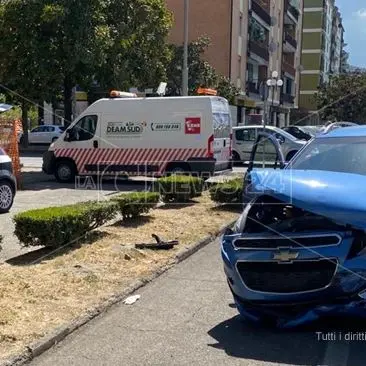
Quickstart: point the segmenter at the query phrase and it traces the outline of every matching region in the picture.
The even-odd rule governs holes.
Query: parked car
[[[14,199],[16,191],[16,180],[13,174],[12,162],[10,158],[0,146],[0,213],[5,213],[9,211],[13,204]]]
[[[320,132],[323,133],[327,133],[337,128],[350,127],[355,127],[359,126],[359,125],[353,122],[341,121],[340,122],[336,122],[323,126],[323,127]]]
[[[282,129],[272,126],[266,126],[265,129],[259,125],[255,125],[251,126],[243,126],[233,127],[233,144],[232,153],[234,162],[240,162],[249,163],[250,155],[259,132],[265,132],[275,137],[280,142],[282,150],[285,156],[286,161],[289,161],[306,143],[306,141],[298,139]],[[269,143],[269,141],[264,141],[259,147],[264,154],[264,159],[271,162],[275,160],[276,154],[273,144]],[[262,159],[263,154],[259,155]]]
[[[278,154],[281,169],[254,169],[252,160],[245,179],[246,186],[244,196],[245,208],[233,230],[227,230],[222,240],[222,255],[226,275],[239,312],[245,319],[255,322],[262,322],[284,328],[290,328],[310,322],[326,315],[345,315],[366,317],[366,126],[339,128],[318,136],[303,148],[289,163],[285,164],[280,144],[266,134],[259,136],[270,140]],[[255,147],[252,152],[253,161],[257,152]]]
[[[316,136],[316,134],[320,132],[321,128],[322,127],[312,126],[288,126],[283,128],[283,130],[294,136],[295,138],[308,141],[314,137]]]
[[[31,130],[28,134],[29,143],[32,144],[50,144],[54,142],[62,135],[65,130],[65,127],[61,126],[53,125],[43,125],[35,128]],[[18,135],[18,140],[21,141],[22,137],[22,135]]]

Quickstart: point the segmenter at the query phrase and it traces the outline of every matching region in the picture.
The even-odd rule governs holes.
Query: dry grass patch
[[[178,251],[193,244],[236,218],[239,213],[214,209],[214,205],[206,194],[196,200],[197,204],[188,206],[172,206],[168,209],[157,209],[149,215],[127,223],[120,222],[102,229],[103,234],[94,243],[84,244],[73,250],[67,250],[63,253],[34,265],[20,266],[5,264],[0,267],[0,359],[4,359],[22,350],[26,345],[43,336],[54,328],[63,325],[109,297],[114,293],[119,292],[135,280],[149,275],[159,268],[169,265]],[[167,240],[179,240],[180,244],[175,249],[168,251],[135,250],[134,243],[153,242],[151,234],[156,234]]]

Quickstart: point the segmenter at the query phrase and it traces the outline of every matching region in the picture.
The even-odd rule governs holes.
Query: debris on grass
[[[163,250],[168,250],[172,249],[176,246],[179,245],[179,241],[175,240],[171,241],[162,241],[156,234],[152,234],[152,236],[156,241],[156,243],[152,243],[146,244],[148,243],[135,244],[135,248],[140,249]]]

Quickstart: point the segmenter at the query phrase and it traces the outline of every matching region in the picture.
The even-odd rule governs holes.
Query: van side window
[[[75,141],[85,141],[89,140],[93,138],[95,134],[97,126],[97,122],[98,118],[96,115],[89,115],[91,116],[86,116],[81,119],[72,129],[72,140]]]

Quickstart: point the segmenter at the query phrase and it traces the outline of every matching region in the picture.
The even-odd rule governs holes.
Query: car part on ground
[[[161,250],[168,250],[172,249],[176,246],[179,245],[179,241],[174,240],[172,241],[162,241],[157,235],[153,234],[152,233],[152,237],[156,240],[156,243],[145,243],[135,244],[135,248],[138,249],[142,249]]]

